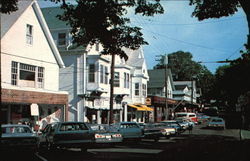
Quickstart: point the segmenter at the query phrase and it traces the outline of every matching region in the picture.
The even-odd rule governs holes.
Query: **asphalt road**
[[[93,149],[88,149],[88,152],[83,153],[78,149],[66,149],[46,152],[45,151],[35,154],[18,153],[14,152],[13,155],[10,155],[6,158],[0,157],[2,161],[12,160],[19,161],[17,160],[48,161],[135,161],[184,161],[250,161],[250,143],[245,141],[244,142],[239,140],[239,130],[231,129],[219,130],[209,129],[205,128],[206,124],[195,126],[191,134],[187,131],[180,135],[169,139],[161,138],[158,143],[153,141],[155,140],[144,139],[139,143],[129,142],[118,145]]]

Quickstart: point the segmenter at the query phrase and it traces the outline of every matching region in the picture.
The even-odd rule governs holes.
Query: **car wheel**
[[[47,142],[47,150],[49,151],[51,151],[55,150],[55,145],[54,147],[53,143],[49,142]]]
[[[159,137],[157,137],[153,139],[155,140],[153,141],[158,142],[159,141]]]
[[[81,152],[86,153],[87,151],[87,147],[81,147]]]

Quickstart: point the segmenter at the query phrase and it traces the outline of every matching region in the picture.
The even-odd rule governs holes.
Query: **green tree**
[[[242,7],[243,11],[245,12],[248,24],[249,33],[250,34],[250,10],[249,5],[250,7],[250,1],[248,0],[190,0],[190,5],[194,5],[195,7],[194,12],[193,10],[192,16],[197,17],[199,21],[200,20],[203,20],[211,18],[218,18],[235,14],[238,10],[239,7]],[[248,36],[248,40],[247,45],[246,45],[249,50],[250,48],[250,35],[249,35]]]
[[[17,10],[18,8],[17,4],[18,0],[1,0],[0,3],[0,12],[3,13],[8,13],[8,14]]]
[[[168,56],[168,66],[171,70],[173,77],[174,81],[189,81],[193,79],[195,79],[197,83],[197,87],[202,89],[201,90],[202,96],[203,101],[208,101],[213,98],[212,89],[214,82],[214,77],[212,73],[204,66],[192,60],[193,56],[190,52],[176,51],[178,52],[170,53]],[[164,63],[162,58],[159,63],[154,67],[155,69],[164,68]]]
[[[227,101],[231,107],[235,107],[235,105],[239,96],[246,93],[250,90],[250,83],[249,85],[250,79],[250,56],[248,52],[248,51],[244,52],[243,52],[241,57],[233,61],[230,65],[224,66],[219,67],[217,70],[215,75],[216,77],[215,91],[217,98],[223,102],[223,101]]]

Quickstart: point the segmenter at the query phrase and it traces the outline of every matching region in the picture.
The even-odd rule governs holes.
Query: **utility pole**
[[[193,101],[194,87],[193,82],[194,78],[192,76],[191,81],[191,105],[193,105]]]
[[[167,99],[168,97],[168,72],[167,74],[168,70],[168,56],[166,53],[164,56],[165,73],[165,119],[168,120],[169,112]]]
[[[112,56],[111,59],[111,71],[110,86],[110,109],[109,120],[109,124],[112,124],[113,122],[113,105],[114,89],[114,72],[115,58],[115,54],[110,55]]]

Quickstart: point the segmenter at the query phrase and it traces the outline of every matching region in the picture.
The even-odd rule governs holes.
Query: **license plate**
[[[107,136],[105,137],[109,139],[112,137],[109,135]]]

